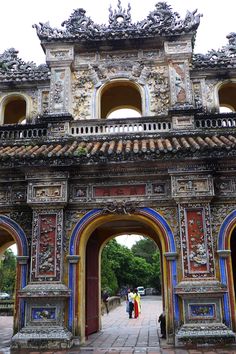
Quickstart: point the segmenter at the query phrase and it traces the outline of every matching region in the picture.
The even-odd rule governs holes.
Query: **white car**
[[[137,286],[137,290],[140,295],[140,296],[144,296],[145,294],[145,288],[143,286],[139,286],[138,288]]]
[[[4,292],[0,292],[0,300],[6,300],[10,299],[10,295],[9,294]]]

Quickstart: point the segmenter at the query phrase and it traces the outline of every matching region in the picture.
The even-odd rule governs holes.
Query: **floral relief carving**
[[[72,108],[75,119],[86,119],[90,117],[91,106],[92,92],[94,85],[91,79],[90,72],[86,70],[82,70],[84,71],[78,71],[74,73],[72,87],[72,98],[73,96]]]
[[[169,105],[170,100],[169,93],[168,73],[165,67],[157,67],[150,71],[147,76],[147,80],[149,88],[151,98],[150,101],[150,111],[154,114],[160,115],[165,114],[167,114],[167,112]]]
[[[231,212],[235,211],[235,204],[223,204],[219,205],[215,205],[211,206],[211,211],[212,227],[212,231],[214,246],[215,249],[217,249],[218,237],[220,229],[221,226],[224,220]]]
[[[63,216],[63,210],[41,210],[37,211],[35,210],[33,214],[33,225],[32,246],[31,269],[31,281],[58,281],[61,279],[62,245]]]
[[[206,278],[214,276],[214,267],[213,245],[211,231],[210,209],[208,205],[187,204],[185,205],[180,205],[179,210],[180,214],[182,254],[184,269],[184,276],[187,278]]]
[[[175,244],[177,249],[180,249],[181,247],[180,235],[179,231],[178,212],[177,207],[172,207],[174,208],[168,207],[160,207],[155,210],[159,213],[164,217],[171,228],[172,231],[175,239]]]
[[[216,108],[216,107],[214,99],[214,89],[217,82],[213,80],[207,80],[205,83],[205,91],[204,89],[205,100],[207,104],[207,108],[210,112],[214,112]]]

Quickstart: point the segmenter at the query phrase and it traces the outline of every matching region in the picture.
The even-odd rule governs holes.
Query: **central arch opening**
[[[101,92],[100,110],[101,118],[109,118],[136,117],[142,115],[142,100],[140,91],[136,84],[128,80],[114,80],[104,86]]]
[[[173,297],[173,290],[174,282],[172,274],[172,267],[163,254],[170,252],[170,246],[167,235],[161,224],[159,225],[146,217],[142,215],[118,215],[108,214],[97,218],[81,231],[77,239],[77,254],[80,254],[80,261],[77,268],[77,273],[78,280],[75,295],[75,318],[79,321],[74,333],[81,336],[82,341],[89,335],[98,331],[101,329],[101,254],[104,247],[108,241],[122,234],[134,234],[143,235],[153,240],[156,244],[160,251],[161,266],[162,272],[162,292],[163,308],[168,314],[168,318],[166,318],[166,326],[167,332],[172,330],[174,313],[174,306],[173,301],[166,300]],[[136,284],[138,286],[143,284]]]
[[[89,335],[102,329],[101,312],[101,294],[103,289],[101,289],[101,256],[103,248],[105,247],[108,241],[122,234],[129,233],[144,235],[150,237],[157,245],[160,251],[161,258],[162,260],[162,246],[159,238],[152,228],[137,221],[129,220],[116,220],[105,222],[94,230],[88,240],[86,250],[86,325],[86,335]],[[134,289],[134,288],[143,284],[136,284],[130,280],[130,284],[122,284]],[[163,307],[165,306],[165,302],[163,300]]]

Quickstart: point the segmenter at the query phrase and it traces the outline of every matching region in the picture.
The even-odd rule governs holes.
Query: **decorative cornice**
[[[230,34],[225,37],[228,39],[228,44],[220,49],[216,50],[213,49],[209,51],[205,54],[197,54],[193,55],[193,68],[197,68],[196,69],[200,68],[204,69],[205,68],[217,69],[222,68],[224,69],[229,68],[236,68],[236,33],[231,32]]]
[[[0,80],[2,83],[13,82],[17,83],[31,81],[36,81],[49,80],[50,76],[49,68],[45,64],[39,65],[41,66],[36,66],[36,64],[32,62],[25,62],[20,58],[18,56],[18,51],[13,48],[10,48],[2,53],[0,56]]]

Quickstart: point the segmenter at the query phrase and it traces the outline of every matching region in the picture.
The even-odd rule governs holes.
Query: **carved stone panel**
[[[0,188],[0,205],[7,205],[16,204],[24,202],[26,202],[26,188],[21,186],[13,185],[9,185],[9,186]]]
[[[72,62],[74,57],[74,53],[73,46],[69,47],[63,47],[52,49],[47,49],[46,54],[46,61],[52,65],[60,66],[63,61],[63,66],[65,61],[70,63]]]
[[[184,273],[184,277],[189,278],[200,278],[213,277],[215,273],[214,265],[213,248],[210,221],[210,212],[208,204],[203,206],[189,205],[185,206],[181,205],[179,207],[181,230],[181,237],[183,261]]]
[[[222,317],[220,309],[221,309],[220,302],[220,298],[209,298],[211,297],[204,299],[203,298],[199,299],[195,298],[196,299],[187,299],[184,301],[185,313],[185,322],[188,323],[205,323],[220,322],[222,321]]]
[[[203,197],[208,198],[206,197],[212,198],[214,195],[214,191],[213,180],[211,176],[191,175],[193,176],[172,176],[171,180],[172,182],[172,195],[175,199],[180,200],[184,198],[190,199],[194,197]]]
[[[174,116],[172,117],[173,129],[178,129],[185,130],[194,129],[194,116]]]
[[[235,178],[223,177],[219,177],[221,178],[217,178],[215,182],[215,187],[216,193],[217,195],[231,198],[233,197],[231,196],[235,197],[236,193],[236,180]]]
[[[91,118],[91,113],[92,97],[94,86],[99,80],[95,71],[91,68],[87,69],[86,67],[82,69],[74,72],[72,78],[72,97],[73,95],[72,106],[73,116],[77,119],[87,119]]]
[[[86,186],[75,185],[71,185],[70,188],[69,201],[72,202],[76,201],[81,202],[87,201],[88,199],[88,187]]]
[[[31,204],[34,203],[38,204],[45,203],[66,203],[67,201],[67,181],[53,182],[45,181],[47,182],[36,182],[32,183],[32,182],[28,184],[28,198],[27,202]]]
[[[190,40],[188,41],[182,41],[176,42],[178,41],[170,42],[165,42],[164,44],[165,54],[168,55],[176,55],[191,54],[192,52],[192,45]]]
[[[48,113],[49,111],[49,90],[44,90],[41,92],[41,96],[39,97],[40,103],[41,114],[42,113]]]
[[[33,226],[32,247],[31,270],[31,281],[57,281],[61,280],[62,242],[63,218],[63,212],[60,210],[50,210],[48,211],[34,211],[33,218]]]

